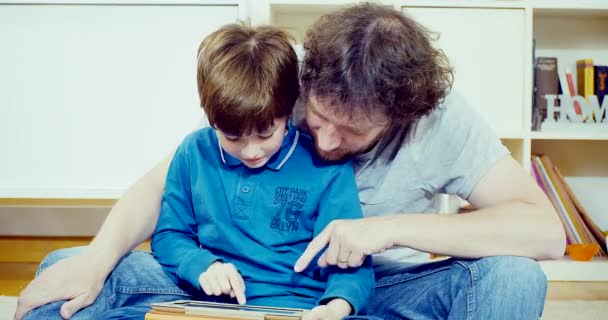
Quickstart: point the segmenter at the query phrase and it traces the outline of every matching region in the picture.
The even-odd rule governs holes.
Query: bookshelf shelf
[[[594,12],[598,12],[604,10],[608,13],[608,3],[604,0],[528,0],[529,5],[534,9],[540,11],[547,10],[544,12],[549,12],[558,13],[572,10],[581,12],[585,11]]]
[[[608,140],[608,131],[601,132],[546,132],[531,132],[530,136],[532,140],[601,140]]]
[[[540,264],[549,281],[608,281],[608,259],[596,257],[591,261],[584,262],[574,261],[567,257],[565,257],[559,260],[551,260],[541,261]]]
[[[400,0],[401,6],[414,7],[437,7],[468,8],[524,8],[529,5],[527,0],[512,0],[506,1],[502,0],[466,0],[462,1],[438,0]]]

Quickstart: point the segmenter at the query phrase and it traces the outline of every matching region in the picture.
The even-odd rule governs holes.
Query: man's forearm
[[[522,256],[538,259],[556,258],[563,254],[565,241],[561,224],[552,208],[542,207],[536,205],[519,202],[513,202],[471,212],[466,214],[450,215],[426,214],[402,214],[386,217],[386,221],[382,222],[389,229],[392,242],[398,245],[409,247],[422,251],[457,257],[474,258],[496,255],[509,255]]]
[[[95,255],[100,268],[105,272],[109,273],[114,267],[120,258],[142,242],[150,237],[157,223],[167,170],[174,153],[164,159],[129,188],[111,210],[98,233],[89,246],[87,250]]]

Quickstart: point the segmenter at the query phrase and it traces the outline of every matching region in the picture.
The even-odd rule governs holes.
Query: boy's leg
[[[182,299],[190,299],[190,295],[177,287],[166,275],[160,266],[149,253],[136,251],[124,256],[106,280],[103,288],[96,300],[89,306],[74,314],[72,319],[92,319],[111,309],[132,305],[148,304],[154,302],[161,302]],[[59,312],[60,308],[65,301],[59,301],[39,307],[30,312],[23,318],[27,320],[38,319],[61,319]],[[37,275],[46,268],[60,260],[80,253],[83,247],[57,250],[49,254],[41,263]]]
[[[375,294],[370,301],[369,314],[387,319],[537,319],[541,316],[544,304],[547,286],[546,277],[537,262],[528,258],[505,256],[471,260],[451,259],[418,267],[414,269],[400,272],[396,270],[388,273],[376,274],[377,281]]]

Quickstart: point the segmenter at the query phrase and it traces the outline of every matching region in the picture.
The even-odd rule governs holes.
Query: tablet
[[[194,318],[198,317],[210,319],[240,319],[263,320],[300,320],[304,313],[310,311],[305,309],[285,308],[232,304],[187,300],[177,300],[163,303],[151,303],[152,311],[164,314],[187,315]]]

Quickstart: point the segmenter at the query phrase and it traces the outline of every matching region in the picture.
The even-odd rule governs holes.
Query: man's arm
[[[564,230],[554,209],[545,195],[532,179],[511,156],[506,156],[497,162],[475,187],[467,200],[478,210],[466,214],[452,215],[436,215],[430,214],[399,215],[388,217],[385,223],[390,229],[392,240],[395,244],[414,248],[418,250],[460,257],[469,257],[473,258],[496,255],[509,255],[529,257],[535,259],[548,259],[562,257],[566,243]]]
[[[296,265],[296,271],[303,270],[324,247],[329,245],[328,251],[333,250],[339,252],[328,259],[327,255],[322,255],[317,263],[322,266],[337,264],[335,257],[345,251],[366,254],[378,253],[395,246],[404,246],[427,252],[431,252],[450,256],[474,258],[497,255],[509,255],[530,257],[537,260],[562,257],[566,243],[564,230],[554,209],[540,188],[511,156],[506,156],[496,162],[474,187],[468,200],[477,210],[466,214],[452,215],[424,214],[408,213],[374,217],[350,221],[336,221],[313,240]],[[361,265],[355,258],[355,263],[349,262],[349,266]]]
[[[23,290],[19,298],[15,319],[21,319],[28,311],[45,304],[60,300],[70,300],[61,307],[61,317],[68,318],[77,311],[91,304],[100,292],[106,278],[122,256],[126,254],[152,234],[157,222],[167,169],[174,153],[170,154],[135,183],[120,199],[111,210],[97,235],[86,249],[80,254],[60,261],[46,269]]]

